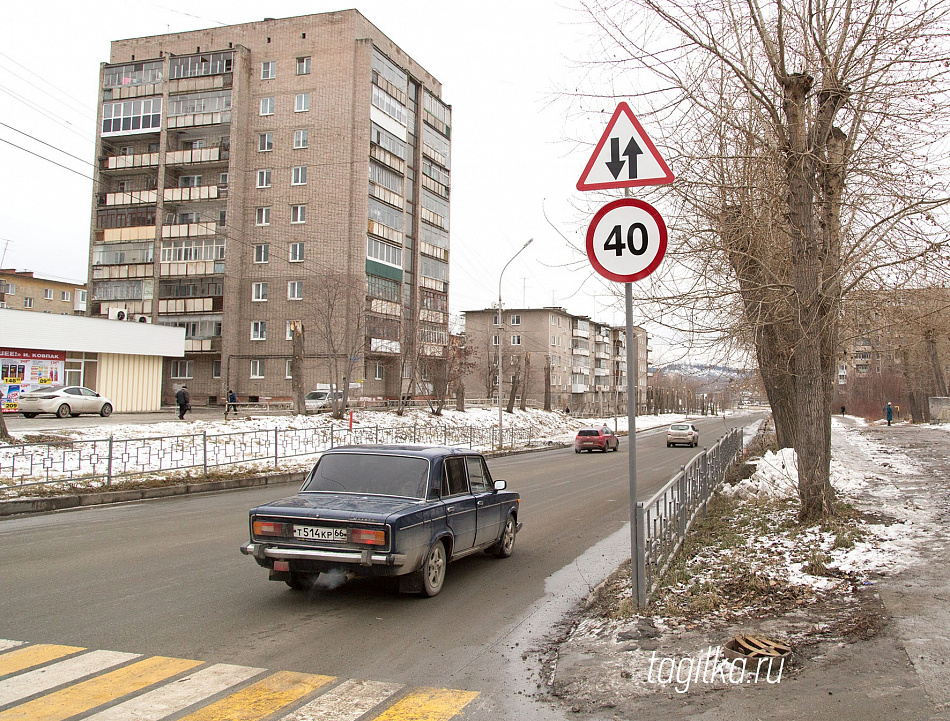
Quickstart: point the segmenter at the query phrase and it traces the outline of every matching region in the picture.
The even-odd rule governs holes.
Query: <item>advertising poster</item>
[[[18,411],[18,401],[20,394],[32,391],[47,386],[64,384],[66,352],[46,351],[33,351],[21,349],[0,348],[0,393],[2,393],[2,409],[4,413],[13,413]]]

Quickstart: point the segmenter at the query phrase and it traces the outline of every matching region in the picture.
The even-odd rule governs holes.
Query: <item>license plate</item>
[[[346,542],[347,538],[347,530],[344,528],[334,528],[293,525],[293,534],[295,538],[324,541]]]

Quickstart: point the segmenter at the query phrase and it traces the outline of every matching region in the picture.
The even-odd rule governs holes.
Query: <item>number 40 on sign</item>
[[[660,264],[666,251],[667,243],[667,228],[659,212],[651,205],[638,199],[624,198],[607,204],[596,213],[588,229],[586,240],[586,251],[593,268],[601,275],[610,280],[624,283],[637,281],[651,274]]]

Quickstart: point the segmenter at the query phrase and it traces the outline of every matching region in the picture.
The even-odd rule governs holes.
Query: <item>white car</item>
[[[667,432],[667,447],[681,444],[694,447],[698,446],[699,440],[699,432],[695,425],[691,423],[674,423],[669,428]]]
[[[18,399],[18,410],[27,418],[33,418],[42,413],[50,413],[62,418],[78,416],[83,413],[96,413],[103,417],[109,417],[113,411],[113,405],[109,399],[90,389],[80,386],[52,386],[21,394]]]
[[[330,391],[322,390],[309,392],[305,397],[306,410],[311,411],[331,408],[331,396]],[[343,391],[337,391],[335,395],[338,402],[342,401],[343,395]]]

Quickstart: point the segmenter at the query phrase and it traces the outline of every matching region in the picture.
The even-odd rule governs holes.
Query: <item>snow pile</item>
[[[758,498],[791,498],[796,496],[798,483],[797,458],[794,449],[784,448],[776,452],[768,451],[762,458],[749,462],[756,465],[756,472],[750,477],[722,490],[725,495],[741,499]]]

